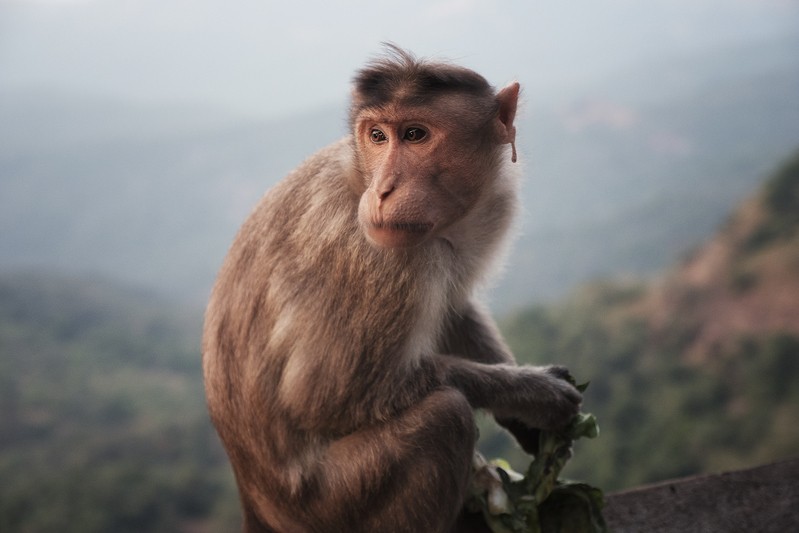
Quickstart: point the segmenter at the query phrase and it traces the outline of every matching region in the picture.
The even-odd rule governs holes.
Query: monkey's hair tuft
[[[494,89],[483,76],[469,69],[444,62],[435,62],[417,58],[414,54],[392,43],[384,43],[385,49],[384,55],[374,59],[358,72],[354,78],[354,96],[351,117],[355,116],[361,109],[380,106],[392,101],[397,101],[399,94],[401,103],[407,105],[425,105],[432,98],[443,93],[457,92],[493,100]]]

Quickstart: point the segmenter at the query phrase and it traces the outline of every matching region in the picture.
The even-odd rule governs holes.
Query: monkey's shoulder
[[[354,216],[357,210],[358,194],[353,188],[353,183],[358,179],[354,177],[354,155],[350,137],[344,137],[312,154],[274,186],[267,190],[243,225],[261,227],[257,233],[263,237],[265,232],[275,232],[299,231],[302,226],[321,227],[330,217],[349,218]]]
[[[275,194],[282,196],[286,194],[303,197],[319,201],[318,195],[325,199],[330,195],[342,195],[357,199],[358,194],[352,186],[355,175],[355,156],[350,135],[335,142],[322,148],[311,155],[286,176],[274,189]]]

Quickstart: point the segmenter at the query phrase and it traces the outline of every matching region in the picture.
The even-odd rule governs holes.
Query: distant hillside
[[[674,317],[701,325],[693,334],[685,355],[690,359],[699,362],[709,361],[719,354],[727,352],[738,339],[745,336],[759,336],[777,332],[799,332],[799,151],[797,156],[791,160],[770,180],[759,194],[743,203],[713,240],[693,253],[642,301],[641,312],[648,314],[655,335],[662,334],[674,326]]]
[[[27,274],[0,276],[0,498],[0,531],[31,532],[200,532],[235,531],[239,520],[232,478],[226,459],[206,415],[200,370],[198,313],[186,313],[165,301],[143,292],[102,281]]]
[[[538,301],[559,298],[581,282],[619,272],[651,273],[670,263],[679,252],[705,239],[736,203],[755,188],[772,162],[799,143],[799,65],[796,38],[781,38],[741,48],[714,50],[631,68],[608,80],[571,90],[568,97],[525,93],[519,128],[520,160],[525,172],[521,237],[491,303],[502,312]],[[160,109],[43,91],[0,93],[0,268],[37,266],[74,272],[97,272],[200,301],[205,299],[219,265],[239,225],[263,192],[314,151],[345,133],[346,104],[280,120],[247,122],[206,109]],[[519,80],[534,79],[537,73],[521,71]]]
[[[677,476],[749,466],[798,454],[799,445],[799,349],[799,151],[754,196],[742,203],[717,235],[662,278],[649,284],[596,282],[562,304],[548,308],[530,308],[509,321],[504,328],[519,360],[541,363],[558,362],[568,365],[580,380],[592,380],[585,399],[585,409],[596,413],[604,431],[599,439],[579,446],[569,474],[613,490]]]

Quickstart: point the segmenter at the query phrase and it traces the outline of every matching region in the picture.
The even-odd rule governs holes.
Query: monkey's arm
[[[488,313],[479,307],[471,303],[459,313],[451,312],[447,319],[447,325],[443,339],[441,352],[465,358],[476,362],[490,364],[515,364],[515,359],[502,338],[495,323]],[[500,411],[495,411],[494,415],[497,422],[511,433],[523,449],[528,453],[535,455],[538,451],[539,429],[524,422],[519,417]],[[552,366],[549,371],[557,377],[566,378],[568,374],[567,370]]]
[[[519,366],[511,364],[486,364],[446,355],[437,355],[435,361],[439,377],[444,384],[455,388],[465,395],[472,408],[490,410],[498,420],[505,423],[518,439],[514,428],[529,430],[529,428],[556,429],[564,426],[577,414],[582,398],[581,394],[564,378],[568,374],[565,368],[556,366],[536,367],[527,365]],[[523,448],[527,449],[533,444],[521,441]]]
[[[488,313],[477,305],[470,303],[460,312],[451,311],[447,319],[440,352],[460,356],[473,361],[490,364],[505,363],[515,363],[514,357],[502,338],[495,323]]]

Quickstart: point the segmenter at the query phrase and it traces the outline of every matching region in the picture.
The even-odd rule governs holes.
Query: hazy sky
[[[447,57],[478,70],[497,86],[519,77],[530,91],[549,90],[601,76],[645,58],[687,53],[699,48],[760,39],[769,34],[799,31],[799,0],[570,0],[566,1],[406,0],[402,2],[353,1],[183,0],[0,0],[0,88],[47,88],[151,102],[173,101],[207,103],[250,114],[279,115],[339,101],[346,96],[352,71],[380,50],[380,41],[393,41],[420,54]]]

